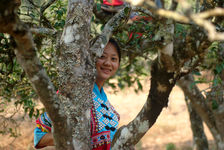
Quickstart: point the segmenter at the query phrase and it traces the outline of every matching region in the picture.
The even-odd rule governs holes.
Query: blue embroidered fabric
[[[98,129],[97,133],[100,133],[106,131],[110,131],[110,139],[112,140],[117,129],[119,124],[119,116],[118,114],[108,100],[103,88],[102,87],[100,91],[98,87],[95,83],[94,85],[93,92],[93,103],[96,115],[96,120],[98,125]]]

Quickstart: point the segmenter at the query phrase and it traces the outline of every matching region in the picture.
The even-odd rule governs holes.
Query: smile
[[[102,72],[107,73],[105,74],[109,74],[111,71],[111,69],[103,68],[101,68]]]

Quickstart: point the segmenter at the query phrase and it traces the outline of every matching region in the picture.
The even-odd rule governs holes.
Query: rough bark
[[[208,143],[207,138],[204,132],[203,122],[201,118],[197,113],[193,107],[191,102],[185,95],[185,99],[189,114],[191,126],[192,131],[193,135],[193,150],[206,150],[210,149],[208,147]]]
[[[217,108],[217,110],[213,110],[209,104],[209,99],[208,99],[202,95],[202,94],[198,88],[194,83],[194,80],[192,75],[188,75],[186,76],[178,82],[179,86],[183,89],[184,92],[188,97],[191,101],[193,106],[196,111],[207,125],[213,136],[218,150],[222,150],[224,147],[224,137],[223,135],[224,133],[219,130],[224,128],[224,124],[219,124],[217,119],[216,119],[218,115],[220,118],[220,113],[223,112],[223,108],[221,104],[221,107]],[[219,119],[223,119],[223,115],[222,117]]]
[[[69,0],[68,3],[68,8],[66,22],[62,35],[60,43],[60,51],[58,57],[58,66],[57,66],[59,74],[59,88],[61,103],[64,112],[60,112],[67,115],[67,120],[62,123],[66,123],[69,127],[70,131],[69,137],[73,139],[68,141],[68,148],[63,149],[68,149],[70,145],[74,145],[70,148],[75,149],[85,150],[90,149],[90,111],[92,95],[92,88],[93,88],[95,72],[93,63],[90,58],[91,54],[89,50],[90,28],[91,19],[92,15],[92,5],[90,1],[86,0]],[[54,134],[56,146],[57,149],[62,149],[59,138],[57,139],[55,134]]]

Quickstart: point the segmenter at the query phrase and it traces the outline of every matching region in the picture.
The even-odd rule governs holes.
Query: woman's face
[[[109,42],[106,46],[103,53],[101,57],[99,58],[98,59],[96,63],[97,75],[96,80],[100,81],[104,81],[106,80],[115,74],[119,67],[119,58],[118,53],[115,46]]]

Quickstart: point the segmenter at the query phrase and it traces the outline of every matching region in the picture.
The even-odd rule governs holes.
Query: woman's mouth
[[[109,69],[105,68],[101,68],[102,72],[106,73],[104,74],[108,74],[112,71]]]

